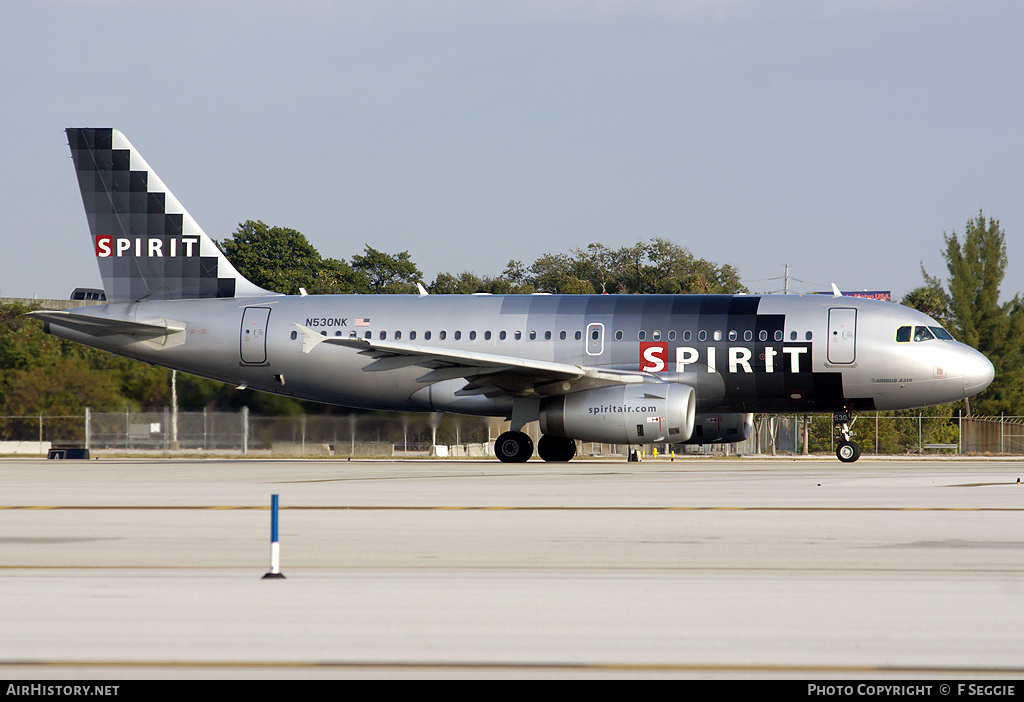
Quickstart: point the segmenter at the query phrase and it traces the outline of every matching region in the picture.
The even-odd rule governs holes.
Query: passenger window
[[[685,330],[683,333],[683,340],[687,342],[691,341],[692,333],[690,330]]]
[[[550,341],[552,337],[552,335],[550,331],[545,331],[545,339],[546,341]]]
[[[458,330],[454,332],[454,339],[457,340],[461,340],[462,335],[461,331]]]
[[[536,331],[530,331],[529,337],[531,341],[535,341],[537,337],[537,335]]]
[[[671,341],[675,341],[676,339],[676,331],[671,329],[668,333],[668,340]]]
[[[515,331],[514,335],[514,339],[517,341],[521,340],[522,336],[522,332],[520,331]]]
[[[396,331],[395,334],[395,338],[396,340],[400,340],[402,336],[402,335],[401,331]]]
[[[706,340],[707,336],[707,334],[705,330],[700,330],[697,335],[698,341],[702,342]]]
[[[507,335],[506,331],[502,330],[499,334],[499,339],[503,341],[506,340]]]
[[[777,330],[774,335],[774,338],[776,342],[782,342],[783,340],[783,331],[781,330]]]
[[[812,340],[813,336],[813,332],[811,331],[807,331],[805,335],[805,339],[809,341]]]
[[[731,329],[728,333],[728,340],[731,341],[735,341],[738,339],[738,335],[736,331]]]
[[[623,333],[621,330],[617,330],[615,334],[615,340],[617,341],[621,341],[623,337]]]
[[[577,330],[575,333],[574,338],[578,341],[582,339],[582,332]]]
[[[646,338],[646,333],[643,329],[638,332],[638,340],[643,342]]]
[[[713,335],[714,341],[718,341],[722,340],[722,333],[720,330],[716,330]]]
[[[567,335],[566,331],[561,331],[559,335],[559,339],[562,340],[566,340],[567,336]]]
[[[425,331],[424,334],[424,339],[426,340],[430,340],[432,335],[431,331]]]
[[[474,330],[469,333],[469,339],[472,340],[476,340],[477,334]]]
[[[661,340],[661,334],[660,330],[656,330],[652,332],[652,340],[657,341]]]
[[[896,336],[896,342],[903,343],[910,342],[912,337],[912,327],[908,326],[902,326],[897,329]]]
[[[762,342],[766,342],[768,339],[768,332],[765,330],[761,330],[759,333],[759,340]]]
[[[439,334],[439,339],[442,340],[446,340],[447,336],[447,332],[445,331],[440,331]]]
[[[409,335],[410,340],[416,340],[417,336],[417,332],[415,331],[411,331]]]
[[[744,332],[744,341],[748,341],[746,342],[752,341],[753,335],[752,337],[752,333],[749,329]]]

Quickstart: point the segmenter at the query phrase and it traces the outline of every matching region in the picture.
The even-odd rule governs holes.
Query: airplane
[[[107,303],[68,311],[34,311],[49,333],[122,356],[248,388],[347,407],[376,410],[445,412],[506,418],[511,426],[495,442],[495,455],[501,462],[522,463],[534,455],[533,441],[522,429],[537,420],[542,434],[535,451],[545,461],[569,461],[575,456],[577,440],[641,447],[736,442],[749,438],[755,413],[831,413],[843,437],[835,453],[841,462],[855,462],[862,453],[849,428],[856,412],[915,408],[957,401],[978,394],[993,381],[994,367],[983,354],[957,341],[928,315],[890,302],[834,295],[431,295],[422,287],[413,295],[283,295],[261,289],[240,275],[124,136],[115,129],[71,128],[66,130]]]

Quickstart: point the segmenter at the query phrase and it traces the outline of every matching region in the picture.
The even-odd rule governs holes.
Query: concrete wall
[[[59,311],[98,304],[103,304],[95,301],[65,300],[59,300],[35,298],[19,298],[1,297],[0,304],[19,304],[44,310]]]

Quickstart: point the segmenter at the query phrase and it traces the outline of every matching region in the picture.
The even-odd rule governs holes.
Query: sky
[[[923,283],[922,272],[945,277],[944,235],[959,234],[979,213],[998,220],[1006,235],[1008,260],[1003,299],[1024,291],[1024,2],[974,0],[648,0],[288,0],[37,0],[0,3],[0,164],[0,297],[67,298],[74,287],[101,287],[63,128],[115,127],[124,133],[210,237],[224,240],[246,219],[300,230],[324,257],[350,259],[368,245],[391,254],[407,250],[429,284],[441,272],[499,276],[508,264],[600,243],[613,249],[663,237],[708,260],[734,266],[751,292],[782,291],[787,264],[791,291],[891,290],[896,300]]]

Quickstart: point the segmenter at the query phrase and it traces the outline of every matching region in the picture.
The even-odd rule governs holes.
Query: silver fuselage
[[[355,348],[324,344],[304,353],[301,328],[326,335],[410,344],[648,374],[651,381],[681,383],[694,388],[700,413],[819,412],[908,409],[960,400],[982,390],[992,380],[992,366],[982,354],[952,339],[901,340],[898,329],[937,328],[938,323],[920,312],[884,301],[834,296],[575,295],[271,296],[265,297],[114,303],[79,310],[80,314],[137,322],[165,320],[178,330],[146,341],[120,334],[96,336],[51,324],[50,333],[124,356],[232,384],[308,400],[357,408],[409,411],[437,410],[476,415],[510,416],[515,394],[459,394],[467,384],[466,377],[425,381],[423,367],[369,368],[374,361]]]

